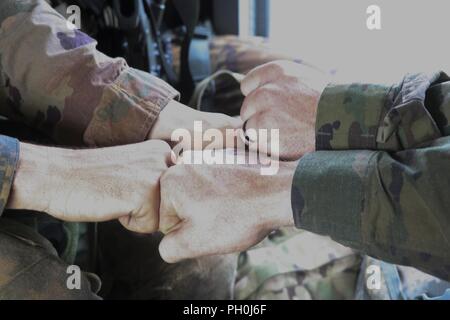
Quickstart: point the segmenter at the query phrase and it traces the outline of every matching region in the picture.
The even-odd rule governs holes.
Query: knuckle
[[[168,155],[171,151],[170,145],[166,142],[162,140],[154,140],[155,146],[162,152]]]
[[[145,233],[150,233],[155,231],[158,229],[159,221],[159,213],[152,209],[148,208],[145,209],[140,212],[136,213],[134,217],[132,217],[132,219],[133,223],[131,224],[134,228],[136,232]]]
[[[245,99],[241,108],[240,114],[242,119],[244,120],[248,119],[253,112],[254,112],[254,108],[255,104],[254,101],[254,97],[251,95]]]
[[[268,72],[274,77],[280,76],[284,74],[284,70],[285,70],[283,61],[279,60],[280,61],[275,61],[268,64],[266,68],[266,72]]]
[[[135,226],[135,227],[128,229],[131,231],[135,233],[142,234],[147,234],[153,232],[149,230],[143,226]]]
[[[175,256],[171,254],[170,255],[169,249],[166,248],[166,246],[160,246],[159,251],[161,258],[167,263],[172,264],[177,262],[177,260]]]
[[[254,94],[254,100],[257,105],[258,105],[258,109],[264,109],[266,106],[267,102],[271,100],[273,93],[270,87],[268,86],[264,86],[266,87],[262,87],[256,90]]]
[[[254,85],[255,77],[253,73],[250,73],[241,81],[240,86],[240,90],[244,96],[246,96],[254,89]]]
[[[276,123],[276,121],[274,121],[273,116],[268,112],[263,112],[265,113],[261,113],[258,117],[258,123],[261,128],[269,129],[273,129],[278,127]]]
[[[143,233],[152,233],[158,230],[159,224],[160,223],[157,223],[156,219],[151,219],[151,220],[144,224],[142,229],[143,231]]]
[[[249,90],[248,82],[249,80],[248,81],[248,76],[246,77],[241,81],[240,86],[240,91],[245,95],[247,95]]]
[[[247,130],[247,134],[250,135],[257,135],[257,134],[254,130],[257,130],[262,129],[264,128],[262,118],[261,119],[262,115],[260,114],[256,114],[258,115],[253,116],[249,122],[248,121]],[[255,138],[252,140],[255,140],[256,136]],[[249,130],[252,129],[254,129],[253,130]]]
[[[170,152],[171,149],[168,143],[162,140],[149,140],[145,142],[148,149],[149,149],[153,152],[152,153],[158,152],[156,153],[166,153]]]
[[[259,113],[258,113],[252,117],[251,121],[249,121],[248,126],[249,129],[271,129],[277,127],[276,122],[274,119],[273,115],[270,110],[266,110]]]
[[[292,62],[294,61],[286,60],[277,60],[273,62],[277,67],[278,65],[279,70],[284,73],[284,72],[290,68],[298,66],[298,63]]]

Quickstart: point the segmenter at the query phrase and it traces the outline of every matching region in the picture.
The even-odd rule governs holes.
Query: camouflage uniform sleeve
[[[163,81],[149,74],[129,67],[123,59],[109,57],[96,50],[96,41],[78,30],[73,30],[64,18],[55,11],[43,0],[1,0],[0,5],[0,114],[23,122],[46,133],[59,143],[70,145],[105,146],[131,143],[145,140],[154,122],[162,108],[172,99],[178,97],[178,92]]]
[[[448,77],[442,73],[408,76],[400,85],[389,87],[356,84],[348,86],[330,86],[324,93],[319,104],[317,134],[317,152],[307,155],[300,161],[295,174],[292,190],[292,204],[297,227],[329,236],[341,243],[380,259],[398,264],[412,266],[447,280],[450,278],[450,200],[448,193],[450,186],[450,84]]]
[[[19,143],[16,139],[5,136],[0,135],[0,216],[1,216],[6,206],[12,186],[13,179],[16,168],[18,162],[19,150]]]
[[[428,74],[415,74],[407,75],[400,84],[390,86],[386,85],[361,84],[357,83],[349,85],[329,85],[325,90],[320,100],[316,124],[316,150],[336,150],[363,149],[392,151],[417,147],[440,137],[441,133],[437,122],[430,114],[430,106],[426,106],[427,90],[450,79],[445,73],[439,72]]]

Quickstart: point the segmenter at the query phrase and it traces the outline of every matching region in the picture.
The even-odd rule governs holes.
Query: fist
[[[280,169],[275,176],[261,176],[258,165],[189,165],[181,164],[171,167],[161,179],[160,230],[166,234],[159,246],[161,256],[165,261],[172,263],[184,259],[219,254],[224,254],[242,251],[258,243],[272,230],[285,225],[293,225],[293,216],[291,208],[290,193],[292,179],[295,169],[295,164],[289,163],[280,164]]]
[[[315,150],[315,125],[316,115],[319,99],[327,83],[327,78],[323,72],[311,66],[296,63],[289,61],[278,61],[263,65],[249,72],[241,83],[241,91],[246,96],[241,111],[241,117],[245,124],[243,128],[247,131],[247,136],[251,139],[250,129],[258,130],[263,129],[279,129],[279,141],[270,141],[262,146],[258,144],[258,148],[267,148],[259,151],[279,157],[284,160],[297,160],[305,154]],[[250,148],[255,150],[257,144],[250,143]]]

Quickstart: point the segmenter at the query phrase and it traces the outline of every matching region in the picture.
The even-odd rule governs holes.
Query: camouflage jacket
[[[292,191],[292,202],[296,226],[317,233],[331,236],[334,240],[385,261],[417,268],[446,280],[450,279],[450,185],[450,77],[440,72],[432,74],[418,74],[406,76],[401,83],[391,86],[355,83],[350,85],[328,85],[320,99],[316,124],[316,151],[300,160],[294,179]]]
[[[57,13],[43,0],[0,0],[0,115],[19,121],[39,130],[63,145],[92,147],[118,145],[143,141],[147,138],[152,126],[160,111],[172,99],[178,96],[178,92],[163,81],[149,74],[129,67],[122,58],[110,58],[96,50],[96,41],[78,30],[72,30],[66,19]],[[8,197],[10,186],[18,156],[18,142],[12,138],[0,137],[0,180],[2,188],[0,195],[0,215],[3,210]]]

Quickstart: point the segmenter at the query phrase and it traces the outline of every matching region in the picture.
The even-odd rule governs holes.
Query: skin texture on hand
[[[11,209],[24,209],[45,212],[60,220],[74,222],[98,222],[117,219],[129,230],[144,233],[154,232],[158,229],[159,221],[160,188],[159,183],[161,174],[169,167],[171,150],[167,143],[155,140],[132,145],[90,150],[74,150],[44,147],[21,143],[20,148],[20,157],[8,206]]]
[[[292,181],[295,169],[297,163],[280,163],[280,169],[277,175],[269,176],[264,176],[260,174],[259,166],[239,165],[177,165],[170,168],[161,178],[160,230],[166,234],[160,245],[160,253],[163,259],[170,263],[176,262],[184,259],[210,255],[231,253],[245,250],[259,242],[274,229],[294,224],[290,198]]]
[[[195,121],[201,121],[202,123],[203,130],[212,129],[217,129],[225,133],[225,129],[236,129],[242,127],[242,121],[219,113],[209,113],[196,110],[182,104],[174,100],[172,100],[161,112],[152,129],[149,135],[149,139],[157,139],[164,140],[174,145],[179,141],[171,141],[171,137],[173,132],[178,129],[185,129],[193,134]]]
[[[269,129],[279,129],[279,154],[271,154],[285,160],[297,160],[305,154],[315,150],[315,125],[317,109],[320,97],[327,83],[327,77],[323,72],[311,66],[296,63],[289,61],[276,61],[261,66],[251,70],[241,83],[241,91],[246,96],[241,111],[241,119],[246,122],[245,129]],[[258,150],[270,154],[272,141],[270,141],[266,150]]]

